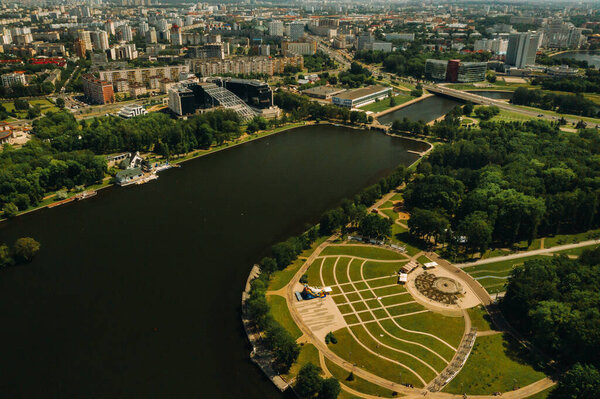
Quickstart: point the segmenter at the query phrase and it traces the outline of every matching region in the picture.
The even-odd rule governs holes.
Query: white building
[[[272,21],[268,23],[268,27],[269,35],[274,36],[278,36],[280,37],[284,35],[284,26],[283,22],[279,21]]]
[[[506,54],[508,46],[508,40],[497,38],[493,39],[484,39],[476,40],[474,44],[474,51],[487,51],[491,52],[495,54]]]
[[[109,43],[108,36],[107,32],[101,30],[99,31],[94,31],[90,32],[90,35],[93,47],[96,50],[106,51],[109,47]]]
[[[26,83],[26,79],[24,73],[7,73],[9,74],[4,74],[1,76],[2,80],[2,85],[5,87],[10,87],[19,84],[25,85]]]
[[[129,25],[125,24],[120,26],[119,25],[118,32],[121,36],[121,39],[124,41],[129,42],[133,40],[133,36],[132,31]]]
[[[118,112],[118,115],[122,117],[127,119],[141,115],[145,115],[149,113],[147,111],[145,108],[138,104],[132,104],[124,107]]]

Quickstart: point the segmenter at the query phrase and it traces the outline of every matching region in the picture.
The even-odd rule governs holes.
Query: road
[[[590,240],[584,241],[578,243],[562,245],[553,247],[529,251],[521,252],[504,256],[494,257],[466,263],[454,264],[455,267],[460,268],[491,263],[528,257],[536,255],[552,253],[559,251],[589,246],[596,244],[600,244],[600,240]]]
[[[459,90],[453,89],[439,85],[424,85],[423,87],[430,92],[441,94],[477,104],[490,106],[493,105],[501,109],[512,112],[519,113],[530,116],[534,118],[545,119],[551,121],[556,121],[560,118],[558,116],[545,114],[543,110],[529,110],[517,107],[509,104],[504,101],[489,98]],[[581,119],[565,118],[566,121],[573,124],[577,124]],[[588,127],[599,127],[599,124],[588,123]]]

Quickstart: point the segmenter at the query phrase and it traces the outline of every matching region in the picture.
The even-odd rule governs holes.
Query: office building
[[[273,104],[273,94],[271,89],[267,83],[256,80],[229,78],[218,78],[210,80],[214,83],[221,87],[223,87],[230,91],[243,100],[244,102],[252,107],[261,109],[271,107]]]
[[[508,65],[515,66],[518,68],[523,68],[526,66],[535,64],[537,50],[539,46],[542,35],[541,33],[529,31],[525,33],[515,33],[510,35],[506,55],[506,62]]]
[[[446,60],[427,59],[425,67],[425,75],[427,79],[434,80],[445,80],[446,78],[448,61]]]
[[[349,108],[353,108],[371,103],[377,100],[385,99],[388,96],[392,89],[388,87],[377,85],[346,91],[332,97],[332,103],[336,105]]]
[[[137,116],[149,114],[145,108],[138,104],[132,104],[124,107],[118,112],[118,116],[120,116],[126,119],[132,118]]]

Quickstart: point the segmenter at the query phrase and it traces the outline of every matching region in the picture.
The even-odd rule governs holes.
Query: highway
[[[545,119],[551,121],[556,121],[560,118],[557,116],[545,114],[543,110],[529,110],[517,107],[500,100],[492,99],[471,93],[438,85],[424,85],[423,87],[430,92],[444,95],[456,98],[465,101],[469,101],[475,104],[490,106],[496,106],[499,108],[507,111],[519,113],[530,116],[534,118]],[[565,118],[568,123],[577,124],[581,119]],[[587,122],[587,127],[599,127],[599,125],[597,124]]]

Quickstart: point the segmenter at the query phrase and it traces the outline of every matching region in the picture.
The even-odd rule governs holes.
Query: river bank
[[[310,125],[312,121],[304,122],[297,122],[284,126],[273,129],[260,132],[254,135],[247,135],[242,139],[237,141],[232,144],[227,143],[217,146],[212,147],[208,150],[197,150],[192,153],[186,155],[170,161],[173,164],[179,164],[208,155],[244,144],[280,133],[288,130],[307,125]],[[57,194],[55,193],[46,195],[39,205],[18,213],[15,217],[24,215],[50,207],[55,203],[54,196]],[[83,191],[99,191],[116,185],[111,183],[112,177],[106,176],[101,183],[85,187]],[[81,192],[68,193],[67,200],[81,194]],[[7,218],[0,218],[0,223],[7,220]]]
[[[250,347],[240,319],[240,298],[251,267],[275,243],[304,231],[306,225],[314,225],[323,213],[345,198],[352,197],[394,170],[398,164],[409,165],[419,157],[407,150],[424,151],[424,144],[372,132],[364,132],[328,125],[315,125],[302,127],[188,163],[183,168],[168,170],[153,184],[134,186],[126,190],[105,190],[100,201],[80,201],[73,205],[35,213],[0,224],[0,241],[11,242],[26,235],[44,244],[35,260],[25,267],[3,269],[0,285],[0,312],[7,327],[2,330],[3,340],[14,343],[5,349],[0,364],[5,371],[0,378],[5,397],[79,397],[83,391],[87,397],[192,397],[201,391],[205,397],[243,397],[247,399],[281,399],[285,397],[249,358]],[[38,384],[26,383],[33,377]]]

